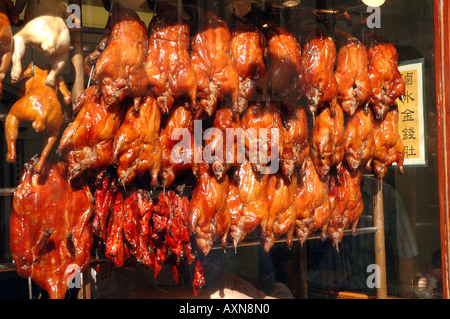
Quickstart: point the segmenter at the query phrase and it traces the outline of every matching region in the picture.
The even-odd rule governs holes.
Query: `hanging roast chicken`
[[[119,103],[128,97],[133,98],[135,103],[135,107],[138,108],[140,100],[147,90],[148,84],[147,74],[145,68],[145,63],[148,46],[148,41],[147,28],[135,11],[124,7],[117,3],[112,8],[108,23],[108,28],[111,32],[100,43],[95,51],[85,59],[85,70],[90,73],[91,68],[95,64],[92,74],[92,80],[100,85],[102,94],[105,102],[107,106]]]
[[[64,157],[68,165],[68,175],[69,179],[74,179],[86,172],[92,173],[101,171],[108,167],[112,162],[114,138],[123,120],[124,116],[126,110],[118,104],[108,107],[105,103],[99,85],[93,85],[85,90],[82,95],[78,98],[74,104],[74,110],[76,114],[76,118],[64,131],[56,151]]]
[[[403,78],[400,73],[398,67],[398,52],[393,44],[377,34],[372,33],[365,36],[368,58],[368,70],[373,89],[370,103],[377,118],[383,118],[398,98],[403,98],[405,93],[405,84]]]
[[[372,94],[372,85],[368,71],[368,59],[366,47],[355,37],[347,33],[337,29],[335,32],[336,38],[336,46],[338,51],[335,75],[338,85],[338,101],[346,113],[353,115],[357,108],[367,104]]]
[[[239,76],[239,94],[237,106],[236,113],[242,113],[248,106],[249,102],[260,100],[266,96],[268,84],[268,79],[264,55],[265,57],[266,40],[262,31],[257,26],[241,23],[235,25],[231,31],[231,50],[234,64]]]
[[[271,100],[280,101],[293,107],[299,101],[303,94],[304,90],[303,67],[301,59],[302,57],[302,50],[300,45],[294,36],[285,29],[277,25],[269,25],[264,30],[267,42],[266,51],[266,58],[268,82],[268,88]]]
[[[322,31],[318,29],[309,33],[303,40],[302,53],[301,59],[302,63],[304,92],[310,112],[314,115],[321,108],[328,105],[337,97],[338,89],[338,84],[334,73],[336,62],[336,47],[333,39]],[[334,108],[331,113],[334,114]]]
[[[360,170],[352,171],[345,165],[343,165],[331,174],[330,183],[329,195],[331,210],[331,215],[327,227],[328,237],[330,238],[332,245],[338,249],[338,244],[342,241],[343,235],[343,231],[348,228],[352,228],[352,233],[356,235],[356,228],[363,209],[363,203],[361,189],[361,180],[362,178]]]
[[[160,131],[161,111],[152,95],[148,93],[142,100],[136,113],[134,106],[128,108],[124,119],[116,133],[114,140],[112,159],[112,164],[116,166],[119,183],[124,186],[132,182],[135,178],[140,177],[148,172],[150,175],[151,185],[155,187],[158,183],[158,177],[161,169],[162,153],[159,137]]]
[[[36,163],[34,171],[40,173],[44,166],[46,159],[49,155],[58,138],[63,120],[63,112],[61,104],[59,100],[58,92],[62,93],[64,97],[64,103],[68,105],[71,101],[71,94],[61,76],[58,76],[55,81],[56,87],[50,87],[44,84],[49,73],[49,69],[41,69],[35,65],[34,68],[30,65],[25,71],[23,75],[27,80],[25,84],[25,95],[16,102],[11,108],[6,119],[5,126],[5,136],[8,148],[6,158],[8,162],[16,162],[16,143],[19,132],[19,127],[21,122],[32,122],[32,126],[36,132],[43,134],[43,148],[39,159]]]
[[[193,30],[193,36],[191,42],[191,61],[197,77],[197,97],[203,111],[210,117],[215,110],[218,102],[229,98],[232,105],[236,110],[239,93],[239,76],[233,62],[230,42],[231,38],[230,31],[224,20],[206,10],[198,9],[198,15],[197,28]]]
[[[148,29],[149,40],[146,61],[146,68],[150,89],[156,97],[158,103],[163,113],[168,113],[174,103],[175,99],[185,96],[188,97],[187,106],[194,108],[196,107],[197,93],[197,80],[195,71],[191,63],[189,51],[190,45],[190,28],[188,23],[184,20],[178,17],[178,12],[175,7],[160,2],[157,7],[157,15],[151,19]]]

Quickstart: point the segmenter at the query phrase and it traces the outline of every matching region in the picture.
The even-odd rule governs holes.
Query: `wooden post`
[[[381,179],[377,179],[376,188],[373,203],[374,203],[373,212],[374,223],[377,228],[377,230],[374,235],[375,237],[375,261],[376,265],[378,265],[380,273],[379,282],[380,286],[377,289],[377,298],[382,299],[387,299],[386,265],[385,248],[384,214],[383,195],[383,183]]]
[[[449,199],[450,193],[449,187],[450,183],[450,151],[449,153],[450,141],[448,135],[450,124],[450,33],[450,3],[446,0],[434,0],[434,19],[435,57],[436,99],[437,137],[439,200],[441,238],[442,278],[443,294],[445,299],[448,299],[450,295],[450,248],[449,244],[450,240],[450,203]]]

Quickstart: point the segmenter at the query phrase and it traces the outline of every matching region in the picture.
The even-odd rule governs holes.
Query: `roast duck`
[[[65,162],[53,160],[45,162],[41,174],[36,174],[34,168],[37,163],[37,158],[33,158],[25,165],[21,180],[14,195],[10,226],[10,242],[11,254],[18,274],[25,277],[29,277],[48,292],[50,298],[64,298],[67,291],[68,283],[83,271],[89,264],[93,242],[92,223],[93,209],[92,196],[88,185],[75,186],[70,183],[67,177],[67,171]]]
[[[71,100],[64,82],[57,77],[53,86],[48,83],[49,70],[27,69],[26,94],[12,108],[6,123],[9,161],[13,161],[19,121],[31,121],[36,131],[44,131],[48,137],[42,154],[25,165],[22,179],[15,193],[11,225],[11,250],[18,273],[30,277],[54,298],[64,298],[67,278],[88,265],[91,248],[102,252],[116,268],[141,263],[158,275],[165,264],[170,265],[175,283],[184,264],[192,268],[193,294],[198,294],[205,283],[202,260],[215,247],[239,246],[249,234],[256,233],[264,250],[268,252],[279,238],[285,238],[290,247],[296,238],[302,245],[314,234],[331,241],[337,250],[346,229],[355,234],[363,206],[360,187],[363,169],[383,179],[394,162],[403,173],[404,149],[398,130],[398,108],[395,101],[404,94],[404,83],[398,71],[396,47],[376,36],[368,36],[364,41],[337,29],[334,37],[315,29],[299,38],[281,26],[234,23],[230,27],[217,14],[201,9],[189,9],[197,23],[189,23],[171,7],[162,4],[147,28],[133,10],[115,4],[111,11],[106,35],[95,51],[85,59],[85,70],[92,76],[90,84],[72,105],[74,117],[64,130],[56,150],[59,161],[50,156],[61,126],[62,116],[57,90],[62,91],[66,104]],[[31,96],[40,103],[29,103]]]

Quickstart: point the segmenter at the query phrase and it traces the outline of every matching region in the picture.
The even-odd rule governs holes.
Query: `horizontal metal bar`
[[[0,263],[0,273],[2,272],[15,271],[15,268],[13,263],[11,262],[7,263]]]
[[[0,188],[0,196],[9,196],[13,195],[16,189],[17,188]]]
[[[377,227],[364,227],[357,230],[355,235],[361,235],[374,233],[377,231]],[[0,272],[15,271],[15,267],[14,267],[13,263],[6,263],[4,264],[0,264]],[[248,242],[242,242],[237,245],[237,247],[244,247],[260,245],[260,241],[250,241]],[[100,262],[107,262],[110,260],[106,258],[91,258],[91,263]],[[353,235],[352,229],[343,230],[344,236]],[[320,239],[322,237],[319,235],[313,235],[308,238],[308,240]],[[282,243],[287,242],[285,238],[274,241],[274,243]],[[219,246],[214,246],[211,250],[224,249],[223,247]],[[293,241],[298,241],[298,238],[293,238]]]
[[[377,231],[377,227],[363,227],[358,229],[354,235],[358,235],[369,234],[375,233]],[[247,242],[242,242],[237,245],[237,247],[241,247],[252,246],[260,245],[260,241],[251,241]],[[353,235],[352,229],[348,229],[343,231],[344,236]],[[308,240],[322,239],[320,235],[313,235],[308,238]],[[282,239],[275,240],[274,243],[283,243],[287,241],[286,238],[280,238]],[[221,246],[215,246],[211,249],[223,249],[223,247]],[[295,241],[298,241],[298,238],[294,238],[291,240]]]

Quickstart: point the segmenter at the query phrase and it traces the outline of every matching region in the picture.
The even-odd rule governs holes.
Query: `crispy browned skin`
[[[245,157],[245,152],[243,151],[245,140],[244,134],[240,128],[240,118],[231,108],[223,107],[216,110],[213,121],[213,126],[210,132],[205,135],[205,154],[211,154],[211,168],[215,176],[219,179],[231,168],[241,162],[242,162]],[[220,133],[216,131],[220,129]]]
[[[64,131],[57,149],[57,152],[63,155],[68,165],[68,178],[74,179],[84,172],[94,172],[103,170],[110,164],[113,153],[113,143],[115,135],[121,124],[126,110],[119,104],[108,106],[105,103],[99,85],[95,85],[86,89],[83,93],[77,100],[74,106],[78,112],[75,119]]]
[[[49,87],[44,83],[49,71],[46,69],[41,69],[34,65],[35,74],[32,76],[31,64],[24,72],[24,77],[28,78],[25,84],[25,95],[16,102],[11,108],[6,119],[5,126],[5,136],[8,148],[6,158],[8,162],[16,162],[16,151],[15,146],[18,136],[20,123],[26,121],[31,123],[36,132],[43,134],[43,146],[40,158],[34,169],[37,172],[41,172],[46,159],[57,141],[61,126],[63,122],[63,116],[62,107],[58,97],[58,90],[64,95],[64,104],[69,104],[71,100],[71,95],[64,81],[61,77],[57,77],[57,82],[55,87]]]
[[[151,185],[155,187],[158,183],[158,178],[161,167],[162,155],[159,137],[160,133],[161,111],[157,104],[155,98],[150,94],[146,94],[140,104],[137,113],[134,107],[129,108],[122,123],[115,136],[114,141],[113,163],[117,164],[117,175],[121,184],[125,185],[131,182],[137,177],[143,176],[146,172],[150,172]]]
[[[350,169],[356,170],[365,165],[370,167],[372,158],[373,158],[375,151],[374,124],[374,118],[372,110],[368,107],[364,107],[362,108],[358,108],[353,115],[349,116],[345,124],[344,143],[345,154],[344,158]]]
[[[12,34],[11,23],[17,24],[19,20],[19,16],[11,0],[4,0],[0,2],[0,96],[2,95],[3,89],[3,80],[8,71],[11,64],[12,45],[13,43],[12,38]]]
[[[334,73],[336,61],[336,47],[332,39],[319,29],[308,34],[305,39],[303,45],[303,49],[301,58],[302,62],[303,78],[305,89],[305,94],[310,112],[313,114],[320,108],[337,97],[338,85]]]
[[[146,92],[148,85],[148,80],[145,68],[145,61],[148,48],[148,39],[147,28],[135,12],[116,3],[112,11],[108,24],[111,28],[111,33],[106,39],[102,40],[101,44],[97,50],[87,57],[85,62],[87,71],[96,60],[95,66],[92,77],[92,80],[100,84],[102,93],[106,105],[111,105],[122,101],[127,97],[131,97],[135,99],[136,108],[140,99]]]
[[[37,162],[35,158],[25,165],[21,180],[14,195],[10,227],[10,242],[11,254],[18,274],[24,277],[30,277],[38,285],[47,291],[51,299],[61,299],[65,297],[68,286],[68,280],[73,279],[89,265],[93,240],[91,221],[93,211],[92,196],[87,185],[79,188],[70,185],[66,176],[66,165],[62,162],[46,162],[40,175],[34,174],[33,168]]]
[[[303,93],[303,68],[301,58],[301,46],[294,36],[280,26],[274,25],[270,25],[264,30],[267,41],[267,56],[266,60],[269,85],[270,98],[275,100],[282,101],[293,106],[300,99]]]
[[[233,62],[231,50],[231,34],[225,21],[208,11],[199,9],[198,28],[193,32],[193,36],[191,42],[191,61],[197,77],[197,97],[204,112],[211,116],[214,112],[217,106],[218,101],[222,101],[227,97],[231,97],[231,102],[235,109],[239,94],[239,76]]]
[[[217,180],[206,163],[201,163],[199,166],[198,179],[197,183],[193,191],[189,206],[188,228],[191,235],[194,235],[198,246],[205,256],[208,254],[216,240],[221,238],[221,245],[226,246],[227,242],[227,238],[231,220],[228,206],[227,205],[227,197],[230,181],[229,183],[228,175],[224,175],[221,180]]]
[[[405,83],[398,69],[398,53],[394,45],[386,40],[375,34],[368,34],[366,37],[366,42],[368,58],[368,70],[373,89],[373,91],[370,102],[376,116],[377,117],[384,117],[388,111],[390,106],[392,106],[398,98],[403,98],[405,91]]]
[[[368,65],[367,48],[358,39],[351,35],[342,31],[336,30],[336,40],[338,51],[335,76],[338,84],[338,100],[345,112],[351,115],[355,112],[357,108],[366,105],[372,95],[372,84],[368,72]]]
[[[278,161],[283,157],[285,137],[285,131],[282,123],[280,106],[278,103],[266,101],[267,102],[257,102],[250,104],[246,111],[242,113],[240,123],[242,128],[245,132],[245,149],[248,159],[254,170],[258,173],[265,173],[267,169],[278,168],[272,165],[274,161]]]
[[[362,193],[360,188],[361,180],[361,171],[359,170],[354,171],[347,168],[345,164],[342,167],[331,175],[329,195],[330,196],[331,212],[331,216],[327,228],[329,237],[332,243],[332,245],[338,248],[338,244],[342,241],[343,231],[351,227],[354,234],[356,233],[356,228],[363,209]]]
[[[311,152],[311,157],[315,165],[320,176],[324,176],[328,174],[333,166],[339,165],[342,161],[344,157],[344,115],[342,109],[336,101],[333,106],[322,107],[321,109],[315,118],[315,122],[311,134],[310,142]],[[332,107],[335,111],[335,116],[332,115]]]
[[[306,162],[306,167],[303,174],[299,174],[297,181],[297,188],[294,197],[294,207],[296,215],[295,228],[296,233],[299,240],[302,244],[308,239],[313,232],[322,229],[322,238],[326,238],[326,229],[331,212],[331,208],[328,193],[329,195],[329,175],[323,178],[318,173],[310,157]]]
[[[403,174],[404,146],[398,131],[398,107],[395,105],[390,107],[384,119],[376,119],[374,125],[375,148],[375,152],[372,164],[373,171],[376,176],[381,179],[385,176],[389,167],[395,162],[397,163],[399,172]]]
[[[268,83],[267,73],[264,56],[266,41],[263,33],[258,27],[246,24],[239,24],[232,28],[231,39],[231,49],[233,61],[239,76],[239,95],[236,112],[241,113],[247,108],[249,101],[261,100],[266,94]]]
[[[269,205],[269,212],[261,222],[261,243],[265,251],[269,251],[274,244],[274,240],[286,234],[287,237],[287,244],[292,245],[293,234],[295,229],[295,224],[296,216],[293,203],[295,193],[297,189],[297,175],[294,175],[292,179],[289,179],[281,173],[271,174],[268,181],[267,190],[268,197],[270,198]]]
[[[284,147],[281,159],[281,168],[282,172],[286,177],[291,178],[291,177],[298,166],[301,170],[304,166],[305,162],[310,153],[309,134],[308,122],[307,115],[303,107],[298,106],[291,108],[284,108],[281,113],[285,130],[284,137],[285,135],[285,140]]]
[[[230,212],[231,221],[230,228],[230,235],[235,246],[244,239],[246,235],[254,231],[269,214],[269,199],[267,190],[269,175],[255,173],[248,161],[244,161],[236,171],[234,177],[231,181],[227,199],[227,205]]]
[[[173,105],[174,100],[186,94],[190,99],[190,106],[194,107],[196,103],[197,91],[197,81],[195,72],[191,63],[189,52],[189,44],[190,28],[187,22],[183,20],[178,21],[178,11],[171,6],[162,4],[158,4],[157,15],[151,21],[148,28],[149,40],[149,44],[146,61],[146,69],[150,88],[155,95],[158,103],[163,113],[167,113]]]
[[[160,137],[159,135],[162,155],[162,162],[160,174],[160,178],[163,186],[170,186],[178,176],[189,170],[196,171],[196,149],[197,145],[194,136],[194,116],[192,112],[183,105],[176,103],[170,111],[168,115],[163,117],[161,124]]]

